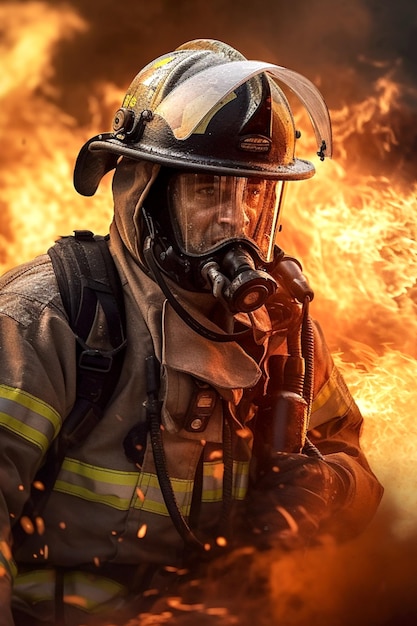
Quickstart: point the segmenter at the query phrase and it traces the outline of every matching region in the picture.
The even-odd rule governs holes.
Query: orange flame
[[[339,153],[335,160],[316,164],[318,173],[313,180],[291,187],[288,194],[280,245],[300,258],[316,292],[311,311],[323,326],[336,362],[340,368],[365,418],[363,444],[371,464],[400,510],[397,530],[406,533],[416,529],[417,495],[409,479],[409,468],[417,458],[417,426],[413,418],[417,392],[414,382],[417,372],[415,335],[417,330],[416,288],[417,260],[416,183],[407,184],[398,177],[375,176],[351,160],[344,146],[352,137],[361,148],[365,163],[367,154],[380,152],[382,160],[397,142],[389,117],[394,109],[401,87],[385,78],[378,81],[368,99],[353,106],[332,112],[336,148]],[[372,119],[373,137],[365,136],[366,125]]]

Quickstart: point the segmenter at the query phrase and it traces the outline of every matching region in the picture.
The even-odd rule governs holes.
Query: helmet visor
[[[310,80],[298,73],[281,66],[257,61],[243,60],[207,68],[199,72],[178,85],[162,100],[155,110],[155,114],[162,116],[170,126],[176,138],[184,140],[194,133],[206,116],[213,116],[228,97],[233,97],[233,91],[239,86],[253,77],[265,72],[286,85],[295,93],[308,112],[316,137],[318,147],[325,148],[325,156],[332,157],[332,137],[330,115],[326,104],[321,93]],[[277,103],[285,109],[289,106],[283,93],[275,92]]]
[[[284,181],[280,181],[256,178],[248,178],[198,173],[180,173],[173,176],[168,186],[169,207],[176,228],[181,238],[180,245],[185,253],[193,255],[203,255],[217,248],[228,241],[238,239],[246,239],[256,246],[263,261],[268,262],[272,261],[277,227],[283,193]]]

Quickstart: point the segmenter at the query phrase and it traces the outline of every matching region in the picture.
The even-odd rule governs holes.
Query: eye
[[[201,197],[202,198],[209,198],[213,197],[215,192],[214,187],[213,185],[203,185],[205,186],[201,186],[196,189],[196,195]]]
[[[195,197],[197,200],[201,200],[201,202],[211,202],[215,196],[216,192],[214,185],[201,185],[196,188],[195,193]]]

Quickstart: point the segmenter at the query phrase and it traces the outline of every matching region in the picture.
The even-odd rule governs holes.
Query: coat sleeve
[[[346,495],[343,506],[336,513],[329,522],[329,530],[343,539],[356,535],[364,529],[374,516],[383,494],[383,489],[371,468],[361,444],[361,436],[364,420],[341,374],[334,363],[318,323],[313,323],[314,333],[314,396],[310,423],[308,429],[308,438],[324,456],[326,461],[339,471],[345,481]]]
[[[0,282],[0,517],[0,603],[4,624],[8,624],[6,617],[9,607],[11,587],[15,570],[12,554],[11,528],[18,523],[25,503],[29,496],[33,480],[51,443],[58,434],[63,418],[71,408],[75,395],[75,341],[60,305],[56,283],[50,263],[45,259],[20,267],[3,277]]]

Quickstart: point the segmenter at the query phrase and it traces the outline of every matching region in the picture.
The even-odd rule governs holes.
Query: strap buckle
[[[79,357],[78,364],[79,367],[86,370],[106,373],[110,371],[113,363],[113,356],[108,354],[107,355],[100,351],[95,349],[87,349],[82,351]]]

